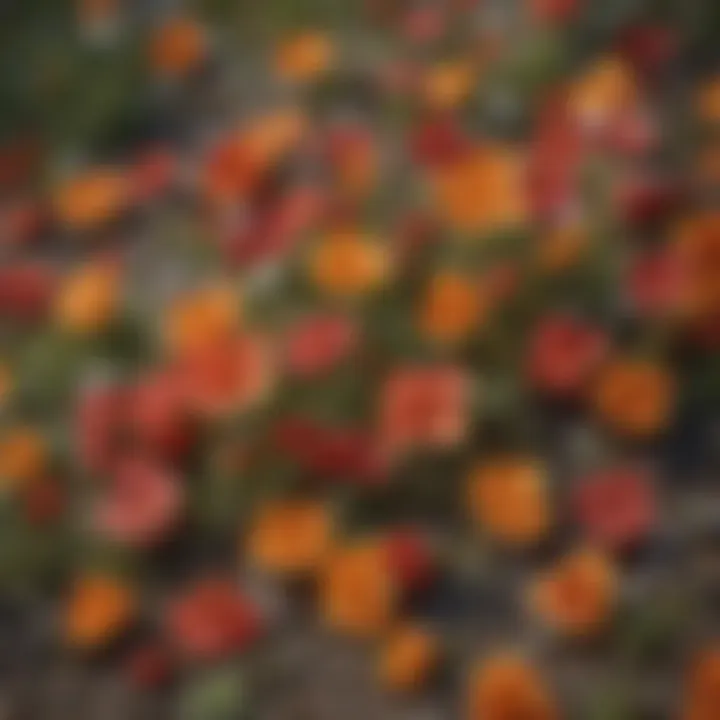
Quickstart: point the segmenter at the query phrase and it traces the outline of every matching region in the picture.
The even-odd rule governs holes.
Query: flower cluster
[[[677,108],[669,108],[666,88],[686,51],[680,30],[663,17],[620,21],[597,42],[582,43],[595,11],[592,0],[528,0],[499,23],[488,3],[366,2],[364,20],[349,34],[315,25],[279,35],[250,62],[257,79],[238,83],[250,99],[212,115],[192,137],[57,171],[39,192],[8,150],[2,157],[0,308],[2,327],[0,475],[10,551],[0,567],[3,585],[60,593],[57,641],[81,655],[115,651],[133,682],[154,687],[181,673],[276,644],[287,619],[257,592],[258,581],[292,603],[310,598],[316,616],[331,633],[359,641],[376,667],[377,683],[390,694],[422,694],[449,674],[461,682],[458,716],[479,720],[585,718],[605,691],[564,695],[547,660],[559,646],[573,653],[599,652],[628,673],[637,672],[624,628],[655,608],[657,597],[688,608],[699,598],[675,576],[670,553],[687,548],[682,504],[662,459],[693,411],[705,419],[716,408],[720,335],[720,212],[710,202],[720,182],[716,136],[720,123],[720,78],[687,82]],[[164,93],[197,97],[229,61],[223,30],[187,14],[161,18],[143,50],[148,75]],[[512,567],[512,630],[467,649],[427,608],[460,582],[487,589],[506,584]],[[720,693],[720,649],[699,648],[682,695],[683,719],[717,718]],[[121,22],[120,2],[79,2],[78,25],[86,30]],[[662,552],[674,542],[662,572],[643,570],[643,555]],[[47,546],[42,558],[20,556],[28,537]]]

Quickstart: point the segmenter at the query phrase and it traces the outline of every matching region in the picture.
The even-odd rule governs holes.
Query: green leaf
[[[180,720],[239,720],[245,715],[246,697],[245,685],[242,671],[236,666],[231,666],[218,669],[191,682],[182,692],[180,699]]]

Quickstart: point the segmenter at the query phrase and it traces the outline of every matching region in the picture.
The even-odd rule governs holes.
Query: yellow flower
[[[439,657],[439,649],[436,637],[421,628],[413,626],[404,626],[392,632],[381,651],[378,671],[380,679],[384,686],[393,691],[415,691],[421,689],[427,682],[437,665]]]
[[[128,205],[130,196],[130,188],[125,174],[116,168],[100,168],[85,172],[68,180],[58,187],[53,198],[55,211],[61,223],[74,230],[89,230],[94,229],[106,222],[116,219]]]
[[[465,101],[471,92],[476,71],[468,61],[459,60],[439,63],[428,70],[425,76],[423,86],[423,93],[426,103],[436,109],[447,109],[455,107]]]
[[[47,456],[45,443],[42,437],[34,430],[28,427],[17,427],[4,434],[0,440],[0,479],[16,486],[37,479],[45,469]]]
[[[621,59],[611,56],[601,59],[589,68],[570,88],[570,108],[576,117],[591,124],[604,123],[636,104],[638,94],[636,81],[631,71]]]

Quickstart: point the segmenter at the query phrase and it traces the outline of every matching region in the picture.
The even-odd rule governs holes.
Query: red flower
[[[538,20],[556,23],[560,23],[567,22],[579,12],[580,8],[580,4],[579,0],[531,0],[530,6],[533,14]]]
[[[640,314],[654,316],[662,316],[671,313],[679,308],[682,298],[682,275],[680,266],[673,254],[665,250],[661,250],[643,254],[637,257],[630,267],[627,282],[630,298],[633,306]]]
[[[402,17],[402,34],[408,39],[416,43],[427,43],[432,42],[442,36],[446,28],[446,22],[445,17],[439,8],[434,7],[429,6],[413,8]]]
[[[345,316],[328,314],[314,316],[302,320],[290,330],[286,345],[287,361],[290,372],[301,377],[317,376],[330,370],[350,354],[358,344],[358,331],[353,322]]]
[[[81,393],[76,410],[75,425],[75,433],[77,452],[82,466],[90,473],[105,474],[114,463],[118,436],[121,430],[125,410],[126,394],[124,389],[114,385],[101,385],[86,389]]]
[[[99,531],[117,542],[137,546],[153,545],[165,538],[175,528],[180,517],[183,503],[183,493],[177,479],[163,468],[141,458],[130,458],[121,461],[115,471],[109,488],[101,498],[95,509],[95,522]]]
[[[649,177],[631,177],[618,188],[617,201],[621,217],[629,224],[633,226],[646,226],[659,221],[666,217],[678,204],[681,194],[678,188],[669,182],[660,178],[647,176]]]
[[[656,515],[656,505],[655,494],[649,476],[645,473],[628,468],[621,467],[597,472],[582,481],[576,490],[574,503],[579,521],[595,540],[616,549],[621,549],[632,545],[645,538],[653,527]]]
[[[542,110],[531,145],[528,175],[529,193],[534,212],[539,217],[549,219],[560,217],[570,209],[575,201],[582,158],[584,149],[582,132],[569,111],[565,97],[559,95],[550,99]]]
[[[255,605],[245,598],[231,582],[220,579],[207,579],[197,584],[172,603],[168,611],[168,629],[175,644],[189,657],[202,660],[218,659],[245,648],[259,637],[262,629],[261,617]]]
[[[274,371],[268,343],[262,338],[250,335],[243,335],[222,343],[205,348],[185,359],[178,369],[177,379],[191,408],[203,414],[218,415],[249,410],[261,402],[270,390],[274,381]]]
[[[56,290],[56,274],[48,267],[39,263],[29,262],[23,262],[0,268],[0,317],[6,318],[20,322],[34,322],[40,320],[46,316],[51,306]]]
[[[173,183],[177,169],[177,160],[170,151],[159,148],[147,151],[136,160],[131,172],[131,190],[137,202],[145,202],[153,200],[167,191]]]
[[[127,418],[129,429],[135,438],[150,449],[168,458],[178,458],[188,449],[192,434],[191,423],[183,394],[174,376],[168,373],[155,373],[139,380],[131,391],[127,412]]]
[[[59,482],[52,478],[44,478],[44,479],[33,482],[23,489],[22,500],[26,517],[31,524],[38,526],[47,526],[56,521],[63,513],[65,509],[65,495]]]
[[[168,650],[158,643],[148,643],[134,649],[125,662],[125,670],[130,680],[140,688],[155,688],[166,684],[172,676],[172,659]]]
[[[283,421],[277,428],[275,437],[280,449],[309,471],[322,476],[331,476],[337,479],[347,478],[372,482],[382,479],[385,472],[384,461],[376,445],[371,437],[361,430],[349,428],[326,427],[305,419],[298,418]]]
[[[390,533],[386,541],[386,550],[391,571],[393,578],[403,590],[410,593],[425,589],[432,581],[436,575],[437,567],[429,542],[418,530],[409,528],[396,530]]]
[[[400,451],[421,447],[447,448],[457,445],[465,437],[468,421],[468,405],[470,389],[468,379],[460,368],[450,366],[429,366],[425,367],[409,367],[395,371],[386,382],[381,398],[380,419],[381,438],[389,451]]]
[[[644,24],[631,27],[620,37],[619,49],[622,55],[627,60],[640,72],[647,74],[656,73],[669,63],[676,54],[678,49],[678,37],[671,29],[657,25]]]
[[[258,211],[249,223],[231,235],[225,246],[225,252],[232,263],[238,265],[251,265],[271,261],[288,253],[302,234],[312,227],[325,210],[325,196],[321,189],[309,185],[293,189],[277,200],[270,207]]]
[[[467,154],[472,146],[471,141],[464,131],[453,117],[448,116],[427,121],[422,123],[411,132],[410,139],[410,152],[415,162],[423,166],[434,168],[451,163]]]
[[[567,396],[575,395],[581,391],[607,351],[607,339],[604,333],[571,317],[557,315],[547,317],[540,322],[531,337],[528,351],[527,374],[531,383],[540,390],[554,395]]]

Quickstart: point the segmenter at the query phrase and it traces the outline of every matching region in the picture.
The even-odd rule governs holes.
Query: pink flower
[[[646,473],[623,467],[595,472],[580,483],[576,490],[574,503],[578,520],[595,541],[600,542],[616,549],[621,549],[634,544],[645,538],[651,530],[656,518],[656,504],[655,495],[650,478]]]
[[[286,345],[287,363],[290,372],[301,377],[317,376],[328,371],[352,353],[358,343],[358,332],[354,323],[348,317],[327,314],[314,316],[302,320],[290,330]]]
[[[605,356],[608,344],[605,334],[599,330],[571,317],[560,315],[552,315],[541,320],[530,339],[526,368],[528,379],[537,389],[554,395],[573,396],[582,391],[594,371]]]
[[[183,502],[182,490],[176,478],[162,467],[141,458],[128,458],[119,463],[112,478],[110,486],[95,508],[95,522],[99,531],[111,539],[124,544],[136,546],[147,546],[155,544],[165,538],[176,526],[181,514]]]
[[[263,627],[258,609],[230,582],[222,579],[207,579],[201,581],[170,604],[168,612],[168,630],[175,644],[189,657],[204,660],[213,660],[222,658],[233,652],[244,649],[259,636]]]
[[[382,392],[380,414],[380,429],[382,440],[389,450],[398,451],[421,447],[448,448],[459,444],[465,437],[469,418],[468,405],[470,386],[467,376],[461,369],[453,366],[439,365],[440,366],[410,367],[395,371],[386,382]]]

